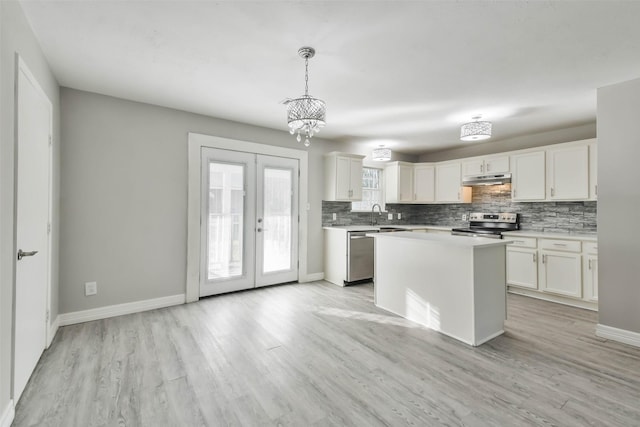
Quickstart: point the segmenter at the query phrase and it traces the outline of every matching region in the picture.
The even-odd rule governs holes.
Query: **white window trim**
[[[384,167],[363,165],[363,171],[365,168],[372,169],[377,169],[382,172],[380,188],[381,196],[381,201],[379,204],[383,213],[387,213],[385,199],[385,192],[384,177],[385,169]],[[372,210],[355,209],[351,209],[351,212],[356,213],[363,212],[370,213]],[[353,207],[353,201],[352,204]]]

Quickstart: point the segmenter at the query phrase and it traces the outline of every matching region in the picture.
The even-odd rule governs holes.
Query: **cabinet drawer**
[[[537,248],[537,238],[527,237],[504,236],[504,239],[512,241],[513,242],[508,245],[512,247],[516,247]]]
[[[597,242],[584,242],[584,251],[587,253],[592,254],[596,254],[598,253],[598,249]]]
[[[558,251],[575,252],[581,252],[581,241],[574,241],[554,239],[540,239],[540,248],[542,249]]]

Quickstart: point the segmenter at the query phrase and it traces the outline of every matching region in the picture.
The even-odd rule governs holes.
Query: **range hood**
[[[503,174],[492,174],[472,176],[467,176],[463,178],[462,183],[463,186],[472,186],[495,185],[500,185],[508,183],[511,183],[511,173],[505,173]]]

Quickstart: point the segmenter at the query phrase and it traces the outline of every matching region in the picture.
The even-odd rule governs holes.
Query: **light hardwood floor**
[[[226,425],[353,426],[488,426],[551,425],[560,426],[640,426],[640,349],[594,337],[596,313],[510,294],[505,334],[475,349],[374,307],[371,284],[340,288],[325,282],[278,286],[204,299],[196,303],[61,328],[50,349],[45,352],[16,409],[15,426],[222,426]]]

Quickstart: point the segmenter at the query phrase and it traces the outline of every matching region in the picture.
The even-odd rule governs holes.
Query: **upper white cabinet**
[[[589,148],[589,198],[593,200],[597,199],[598,186],[597,181],[597,145],[595,142],[588,144]]]
[[[512,199],[516,201],[532,201],[545,199],[545,151],[535,151],[511,156],[512,176]]]
[[[414,180],[414,202],[418,203],[425,202],[431,202],[435,201],[435,166],[432,164],[415,164],[413,172]]]
[[[467,160],[462,163],[462,176],[470,176],[497,173],[506,173],[510,171],[510,167],[509,156],[505,155],[495,156],[471,159]]]
[[[357,201],[362,199],[362,176],[363,160],[364,156],[345,153],[333,152],[326,155],[325,160],[325,191],[324,200],[329,201]]]
[[[589,146],[584,144],[547,149],[546,153],[547,157],[547,199],[552,200],[585,200],[589,198]]]
[[[392,162],[385,167],[384,176],[385,174],[385,199],[387,203],[408,203],[414,201],[414,166],[412,163],[400,162]]]
[[[435,169],[435,179],[436,187],[435,196],[436,202],[457,203],[467,203],[471,201],[471,187],[461,187],[461,162],[448,162],[436,164]]]

